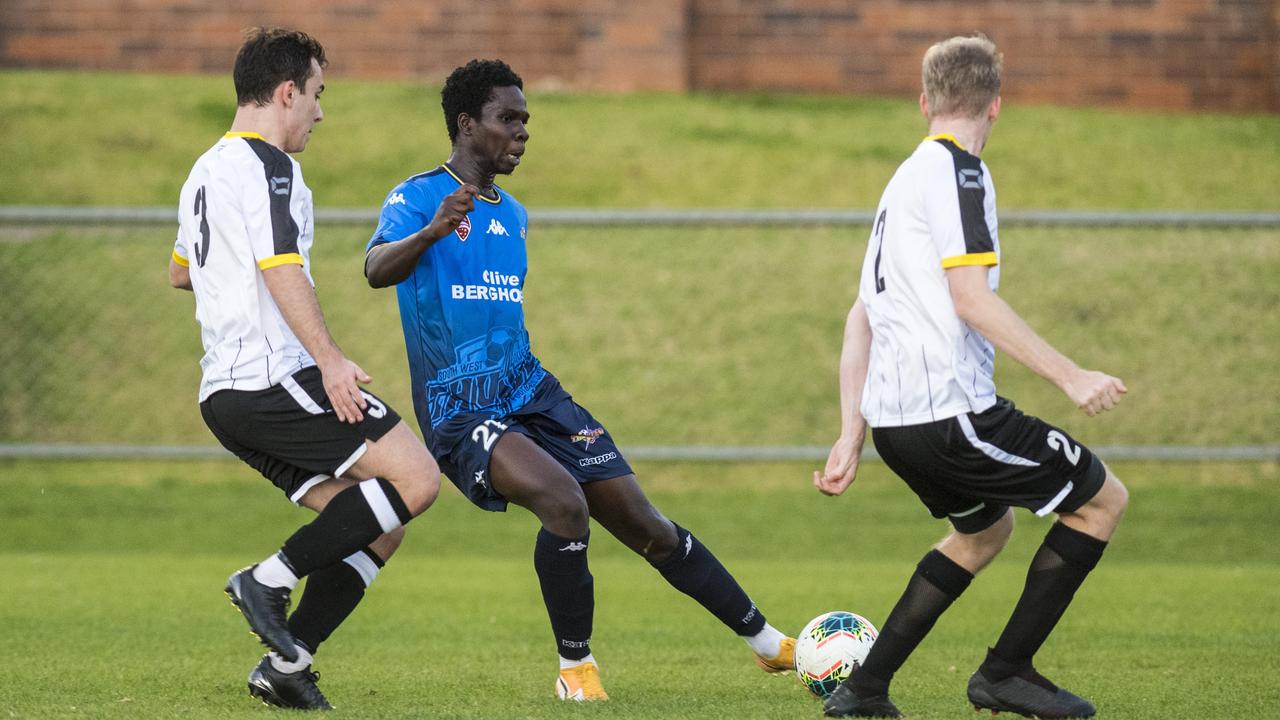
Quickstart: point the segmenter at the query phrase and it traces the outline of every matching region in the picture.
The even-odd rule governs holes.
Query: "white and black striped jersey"
[[[995,403],[994,350],[989,341],[957,317],[945,269],[965,265],[989,265],[988,284],[994,292],[999,284],[999,251],[994,188],[984,162],[963,149],[950,134],[927,137],[893,175],[880,201],[862,269],[859,295],[868,312],[873,338],[860,412],[872,427],[915,425],[986,410]]]
[[[201,361],[203,375],[198,397],[201,402],[219,389],[259,390],[271,387],[301,368],[316,364],[283,319],[265,284],[261,270],[285,264],[300,264],[310,280],[309,255],[313,237],[312,193],[304,184],[299,163],[256,133],[228,133],[196,161],[180,194],[179,227],[173,254],[174,261],[189,268],[205,354]]]

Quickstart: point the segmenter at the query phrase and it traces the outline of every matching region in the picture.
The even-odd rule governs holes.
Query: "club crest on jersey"
[[[469,216],[464,216],[461,222],[455,231],[462,242],[466,241],[471,231],[471,224]]]
[[[598,438],[604,434],[604,430],[601,426],[593,429],[585,428],[581,429],[577,434],[571,436],[571,442],[584,442],[584,447],[589,448]]]

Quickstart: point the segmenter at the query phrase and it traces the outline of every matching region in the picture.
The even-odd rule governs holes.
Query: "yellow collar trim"
[[[233,137],[247,138],[263,140],[265,143],[265,138],[260,134],[256,132],[228,132],[224,134],[224,138],[235,138]]]
[[[926,141],[943,140],[947,140],[954,144],[963,151],[968,152],[964,146],[960,144],[954,135],[950,133],[941,133],[929,136],[924,139]]]
[[[466,183],[445,163],[442,163],[441,167],[456,181],[461,185]],[[487,203],[496,205],[501,203],[501,195],[499,194],[497,199],[491,199],[481,194],[476,196],[478,199]],[[496,184],[493,188],[497,189]]]

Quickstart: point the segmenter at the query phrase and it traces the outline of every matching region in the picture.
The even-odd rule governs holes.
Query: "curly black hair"
[[[456,142],[458,131],[457,116],[463,112],[474,118],[480,118],[483,105],[488,101],[494,88],[514,86],[523,90],[523,80],[502,60],[485,60],[473,59],[463,66],[455,69],[446,80],[441,92],[443,109],[450,141]]]

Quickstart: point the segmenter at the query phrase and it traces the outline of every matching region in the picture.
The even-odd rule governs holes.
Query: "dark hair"
[[[283,82],[291,80],[302,90],[312,73],[311,60],[315,59],[322,68],[327,64],[323,48],[318,41],[303,32],[275,27],[255,27],[245,31],[245,41],[237,53],[233,73],[238,106],[244,106],[253,103],[259,106],[269,105],[273,90]]]
[[[459,114],[466,113],[474,118],[480,118],[483,105],[488,101],[494,88],[514,86],[523,90],[523,80],[502,60],[483,60],[473,59],[465,65],[454,70],[446,80],[441,92],[443,108],[450,141],[455,143],[458,132],[457,118]]]

